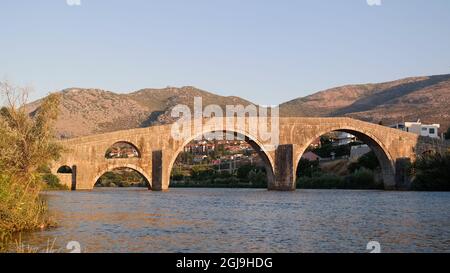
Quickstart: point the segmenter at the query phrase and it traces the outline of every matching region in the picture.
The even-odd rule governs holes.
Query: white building
[[[405,122],[394,124],[389,127],[413,133],[426,137],[437,138],[439,138],[439,132],[440,124],[432,124],[430,125],[422,124],[420,120],[416,121],[418,122]]]
[[[336,135],[334,139],[333,140],[333,146],[338,146],[347,145],[355,141],[356,139],[357,138],[353,135],[348,133],[342,132],[336,132]]]
[[[364,144],[363,145],[359,145],[353,146],[351,148],[351,152],[350,157],[352,160],[356,160],[363,156],[364,155],[370,152],[371,152],[371,148],[368,145]]]

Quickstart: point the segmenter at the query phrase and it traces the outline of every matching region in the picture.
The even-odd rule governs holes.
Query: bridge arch
[[[131,151],[129,151],[135,155],[132,157],[141,158],[142,156],[141,150],[135,145],[135,144],[130,141],[121,140],[119,141],[115,141],[113,144],[109,145],[105,152],[104,156],[107,160],[108,159],[120,158],[120,154],[119,156],[114,156],[111,154],[115,148],[118,149],[119,149],[121,145],[124,146],[128,146]]]
[[[102,176],[106,173],[118,169],[124,168],[133,170],[137,172],[144,177],[147,183],[149,190],[153,189],[152,188],[152,183],[151,176],[149,176],[147,172],[140,167],[136,165],[132,164],[113,164],[115,165],[110,165],[98,171],[94,179],[93,178],[92,187],[90,188],[94,188],[96,183],[100,178]]]
[[[239,135],[243,136],[245,141],[256,151],[263,161],[267,176],[268,186],[275,182],[274,169],[274,160],[270,153],[265,148],[264,144],[260,142],[257,138],[248,133],[241,130],[233,129],[235,130],[225,130],[221,131],[224,133]],[[178,157],[186,146],[191,142],[196,139],[209,133],[220,132],[220,131],[208,130],[204,130],[203,132],[193,135],[182,143],[175,152],[171,158],[169,162],[168,169],[169,185],[170,187],[170,175],[172,171],[174,165]]]
[[[383,178],[384,185],[386,189],[391,189],[395,187],[395,161],[389,151],[385,144],[377,137],[373,133],[362,130],[349,126],[335,126],[337,127],[332,127],[321,130],[312,137],[307,141],[306,145],[302,146],[298,152],[295,158],[295,171],[297,172],[298,166],[301,159],[306,150],[310,145],[315,140],[324,135],[328,133],[335,132],[341,132],[348,133],[356,137],[363,142],[368,145],[375,154],[380,164]]]
[[[56,173],[61,174],[72,174],[73,172],[72,167],[71,167],[67,165],[63,165],[58,168]]]

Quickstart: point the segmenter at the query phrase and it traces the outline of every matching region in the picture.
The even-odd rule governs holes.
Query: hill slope
[[[303,98],[299,98],[282,104],[280,112],[282,116],[346,116],[375,123],[389,124],[401,121],[413,121],[420,119],[426,123],[440,123],[442,127],[441,132],[446,130],[450,125],[450,74],[433,76],[408,78],[390,82],[373,84],[350,85],[329,89]],[[56,125],[58,137],[69,138],[93,134],[141,127],[172,122],[170,112],[175,105],[180,104],[188,105],[192,110],[194,97],[203,97],[203,106],[211,104],[217,104],[221,106],[238,104],[247,105],[251,103],[238,97],[225,97],[217,95],[193,87],[169,88],[160,89],[143,89],[130,94],[117,94],[112,92],[95,89],[84,89],[72,88],[61,91],[62,99],[60,107],[60,115]],[[28,105],[29,113],[35,111],[40,104],[40,100]]]
[[[375,84],[349,85],[323,91],[303,98],[299,98],[288,102],[281,105],[281,115],[304,116],[347,116],[375,123],[389,124],[402,121],[415,121],[420,119],[425,123],[441,123],[443,129],[447,129],[450,124],[450,74],[433,76],[408,78],[390,82]]]
[[[145,89],[129,94],[117,94],[112,92],[95,89],[84,89],[72,88],[61,91],[61,97],[60,114],[56,124],[56,129],[58,137],[63,138],[70,138],[94,134],[134,128],[145,127],[155,124],[162,124],[171,122],[170,112],[173,107],[179,104],[186,104],[193,110],[193,105],[194,97],[203,97],[203,105],[213,104],[217,104],[223,107],[229,104],[233,105],[238,104],[247,105],[251,102],[235,97],[225,97],[217,95],[192,87],[183,87],[181,88]],[[30,103],[27,107],[29,112],[32,113],[39,107],[41,100]]]

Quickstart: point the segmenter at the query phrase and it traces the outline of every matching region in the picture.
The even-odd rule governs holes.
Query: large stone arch
[[[273,156],[269,152],[265,147],[258,139],[247,132],[236,129],[231,130],[223,130],[222,133],[232,133],[241,135],[245,137],[245,141],[254,149],[263,160],[267,175],[268,181],[268,186],[274,183],[275,177],[274,173],[275,165]],[[174,164],[176,160],[185,147],[191,142],[196,139],[208,133],[217,132],[217,131],[207,129],[197,133],[192,135],[184,141],[180,143],[175,151],[171,157],[168,165],[167,172],[168,181],[167,186],[170,186],[170,175]]]
[[[381,166],[382,173],[384,185],[386,189],[391,189],[395,188],[396,184],[395,179],[395,161],[389,151],[385,144],[376,136],[373,133],[350,126],[334,126],[336,127],[331,127],[320,130],[311,138],[309,139],[307,143],[298,149],[295,156],[294,155],[295,161],[295,170],[296,172],[301,158],[307,149],[313,141],[325,134],[332,132],[343,132],[351,134],[355,136],[369,146],[376,156]]]
[[[96,183],[101,176],[108,172],[112,171],[116,169],[125,168],[131,169],[137,172],[143,176],[147,181],[148,182],[149,190],[153,189],[152,188],[152,179],[150,175],[144,170],[140,167],[134,164],[126,163],[122,163],[118,164],[109,164],[106,168],[102,168],[101,170],[97,172],[94,178],[91,183],[91,188],[94,188]]]

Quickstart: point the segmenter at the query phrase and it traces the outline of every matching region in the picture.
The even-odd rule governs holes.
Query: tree
[[[58,159],[61,149],[60,145],[56,144],[54,140],[54,135],[53,126],[58,114],[59,96],[55,94],[51,94],[43,100],[38,109],[31,114],[28,114],[26,105],[29,89],[13,86],[8,83],[2,82],[0,85],[0,94],[6,98],[6,106],[0,109],[0,133],[1,137],[0,146],[0,172],[7,172],[19,178],[28,178],[42,165],[48,164],[53,160]]]
[[[237,176],[238,178],[243,180],[247,179],[250,172],[256,168],[250,164],[246,164],[239,167],[237,171]]]
[[[450,153],[442,154],[433,154],[425,155],[421,157],[415,162],[413,166],[415,174],[415,178],[413,182],[413,190],[434,191],[450,191]]]
[[[309,177],[313,177],[315,173],[316,174],[321,172],[321,171],[318,160],[314,161],[311,161],[307,159],[301,158],[303,159],[300,159],[297,169],[297,177],[303,177],[305,176]]]
[[[38,109],[31,114],[28,113],[26,105],[29,89],[13,86],[6,82],[0,82],[0,97],[5,99],[2,105],[6,105],[0,109],[0,214],[0,248],[6,235],[14,232],[41,227],[48,223],[45,217],[45,207],[39,199],[39,193],[45,179],[52,183],[57,182],[55,178],[41,173],[51,161],[58,159],[60,152],[62,148],[54,141],[53,125],[57,117],[59,101],[59,95],[52,94],[42,100]]]
[[[449,127],[446,132],[445,134],[445,138],[446,140],[450,140],[450,127]]]
[[[372,170],[373,171],[380,167],[380,165],[378,159],[373,151],[370,152],[360,157],[357,162],[351,163],[348,167],[349,172],[352,173],[356,172],[358,170],[363,168],[368,170]]]

